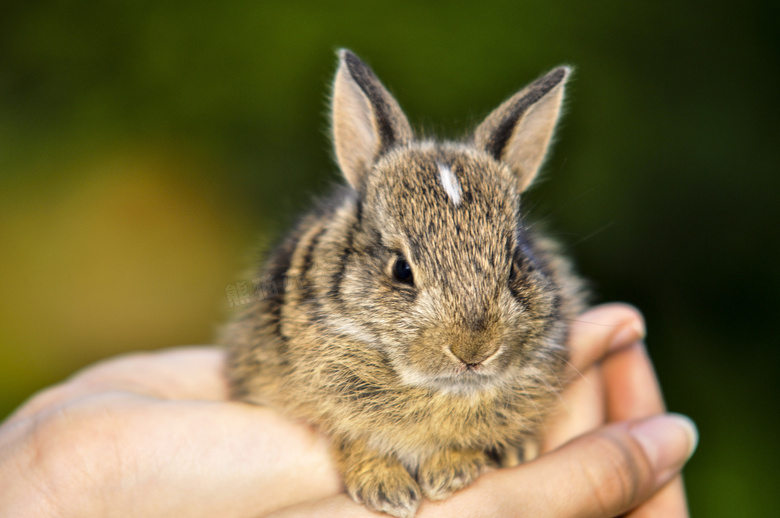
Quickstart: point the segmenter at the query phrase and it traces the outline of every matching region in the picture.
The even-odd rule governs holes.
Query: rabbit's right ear
[[[334,83],[331,106],[331,118],[333,139],[337,160],[344,175],[350,184],[357,190],[361,190],[365,173],[379,156],[394,146],[411,140],[413,135],[410,125],[397,102],[382,85],[371,69],[349,50],[343,49],[339,51],[339,66]]]

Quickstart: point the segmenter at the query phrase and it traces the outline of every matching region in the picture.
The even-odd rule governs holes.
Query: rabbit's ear
[[[334,83],[331,106],[331,117],[333,140],[337,159],[344,176],[355,189],[360,191],[365,173],[377,158],[395,145],[409,141],[414,137],[408,121],[397,102],[382,85],[371,69],[349,50],[343,49],[339,53],[340,62]]]
[[[517,176],[521,192],[528,187],[538,172],[550,143],[554,128],[559,116],[563,98],[564,84],[570,72],[568,67],[558,67],[535,81],[503,103],[480,124],[475,131],[474,138],[476,145],[511,167]]]

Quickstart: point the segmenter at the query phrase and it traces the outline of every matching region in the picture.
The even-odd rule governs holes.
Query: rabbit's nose
[[[465,340],[452,343],[449,349],[455,357],[468,367],[475,367],[482,363],[494,355],[498,349],[497,344],[478,340]]]

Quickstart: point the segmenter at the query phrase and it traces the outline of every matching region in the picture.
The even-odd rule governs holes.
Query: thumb
[[[545,472],[559,480],[549,502],[558,509],[548,515],[566,517],[610,517],[622,514],[640,505],[678,473],[696,448],[698,435],[695,425],[686,417],[674,414],[653,416],[644,420],[616,423],[575,439],[553,452],[538,459],[534,475],[543,477]],[[560,478],[566,472],[567,478]]]

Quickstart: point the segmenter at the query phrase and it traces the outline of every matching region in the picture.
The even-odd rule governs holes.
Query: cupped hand
[[[224,353],[215,347],[194,347],[119,357],[90,367],[69,380],[37,394],[0,426],[0,508],[9,516],[156,517],[365,516],[378,516],[344,496],[339,477],[331,462],[326,441],[304,424],[290,421],[272,410],[229,401],[222,371]],[[482,476],[476,483],[443,502],[424,502],[417,516],[507,516],[610,517],[628,513],[632,517],[686,517],[687,511],[679,471],[696,445],[696,431],[686,418],[666,414],[656,378],[641,342],[644,332],[641,316],[630,307],[614,304],[591,309],[573,324],[571,339],[571,367],[578,379],[562,394],[560,410],[547,426],[547,441],[539,458],[516,468],[493,471]]]
[[[290,421],[269,409],[227,401],[227,389],[222,376],[224,352],[216,347],[196,347],[120,357],[92,366],[64,383],[45,390],[26,403],[0,427],[0,515],[42,517],[214,517],[258,517],[309,498],[323,498],[341,492],[339,476],[331,464],[326,441],[303,424]]]

